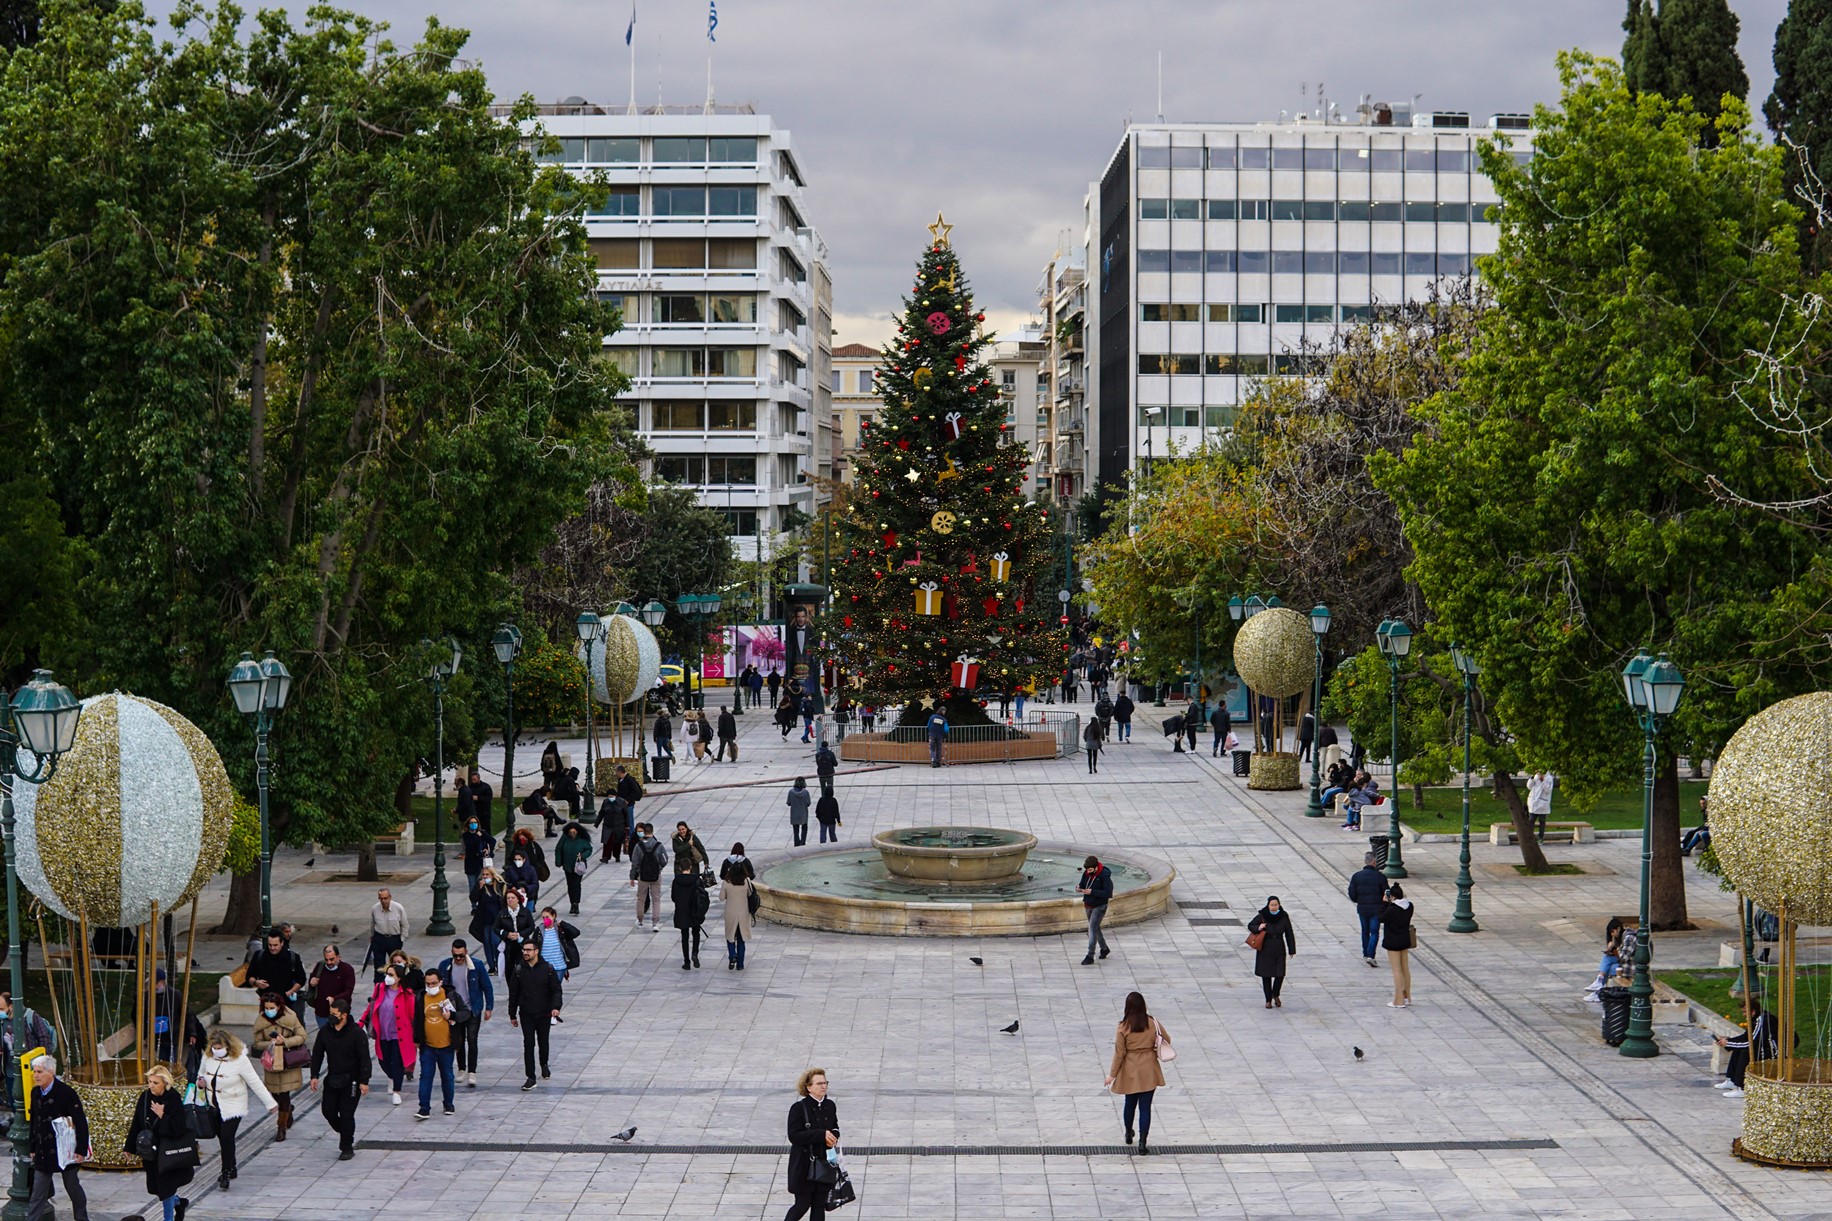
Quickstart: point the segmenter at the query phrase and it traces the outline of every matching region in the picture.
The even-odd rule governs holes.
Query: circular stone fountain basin
[[[1086,911],[1076,890],[1087,849],[1076,845],[1042,842],[1029,849],[1022,870],[1009,876],[973,882],[932,882],[893,873],[881,853],[858,847],[760,857],[756,885],[762,918],[782,925],[870,935],[956,936],[1033,936],[1085,932]],[[1129,851],[1124,857],[1099,853],[1114,878],[1115,892],[1104,923],[1111,926],[1151,919],[1167,910],[1175,869],[1166,861]]]
[[[976,827],[934,826],[890,829],[872,837],[887,870],[897,877],[941,885],[974,884],[1018,876],[1038,840],[1030,834],[1003,829]]]

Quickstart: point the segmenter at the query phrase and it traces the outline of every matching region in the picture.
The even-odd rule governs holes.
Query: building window
[[[636,217],[640,215],[640,193],[638,188],[633,187],[613,187],[609,188],[604,201],[589,211],[589,215],[611,217]]]
[[[706,459],[706,483],[716,485],[754,485],[756,481],[756,458],[750,455],[709,455]]]
[[[1310,170],[1326,171],[1336,169],[1336,150],[1332,147],[1306,147],[1303,154],[1304,168]]]
[[[1436,274],[1436,257],[1434,252],[1406,252],[1405,257],[1405,274],[1430,276]]]
[[[622,321],[627,322],[636,321],[633,301],[626,299],[626,295],[620,292],[598,291],[595,296],[600,305],[618,311]]]
[[[1157,219],[1168,219],[1169,211],[1169,200],[1161,198],[1141,198],[1140,203],[1140,219],[1148,220]]]
[[[779,265],[781,278],[796,283],[802,283],[806,281],[806,271],[800,263],[785,250],[779,250]]]
[[[1271,269],[1271,256],[1269,251],[1253,251],[1243,250],[1236,252],[1236,260],[1239,272],[1243,274],[1267,274]]]
[[[1141,321],[1150,322],[1191,322],[1200,321],[1200,306],[1195,304],[1175,303],[1146,303],[1141,305]]]
[[[707,212],[709,216],[754,218],[757,214],[757,191],[755,186],[725,186],[708,188],[707,194],[708,198]]]
[[[624,164],[637,162],[640,157],[640,141],[635,138],[616,138],[602,137],[587,139],[585,161],[590,164]]]
[[[1334,307],[1329,305],[1306,305],[1305,310],[1305,322],[1312,324],[1329,324],[1333,322]]]
[[[707,317],[711,323],[725,325],[754,325],[757,320],[757,295],[737,293],[709,293],[707,299]]]
[[[864,369],[857,372],[857,391],[860,396],[871,396],[874,392],[874,370]]]
[[[702,187],[671,187],[657,186],[652,188],[653,214],[657,217],[704,217],[706,213],[706,190]]]
[[[1369,150],[1369,168],[1375,172],[1399,172],[1402,168],[1402,152],[1398,149],[1377,149]]]
[[[1275,274],[1302,274],[1304,267],[1304,255],[1302,251],[1273,251],[1272,256],[1272,269]]]
[[[1277,304],[1274,308],[1274,318],[1277,323],[1302,323],[1304,319],[1304,306],[1295,304]]]
[[[684,431],[693,432],[702,431],[704,404],[698,401],[664,401],[651,403],[651,431]]]
[[[707,147],[705,138],[695,137],[655,137],[653,144],[653,161],[657,164],[701,164],[707,160]]]
[[[634,269],[640,266],[640,242],[633,239],[588,238],[587,245],[599,269]]]
[[[843,386],[844,370],[835,368],[831,372],[831,389],[834,394],[844,394]]]
[[[1333,221],[1337,218],[1334,201],[1305,201],[1303,205],[1303,219],[1307,221]]]
[[[714,238],[707,241],[707,267],[712,269],[733,270],[754,270],[757,266],[757,243],[754,239]]]
[[[1345,172],[1366,172],[1369,168],[1369,150],[1365,146],[1339,149],[1339,161],[1338,168]]]
[[[1187,147],[1143,146],[1139,149],[1138,164],[1140,168],[1201,168],[1204,162],[1204,150],[1200,147]]]
[[[1184,273],[1199,273],[1203,271],[1204,263],[1204,252],[1200,250],[1172,250],[1170,271]]]
[[[1343,222],[1368,222],[1371,218],[1370,204],[1366,201],[1341,201],[1336,208],[1339,220]]]
[[[1148,427],[1165,424],[1168,419],[1168,409],[1161,405],[1147,405],[1141,404],[1138,408],[1137,423],[1141,426]]]
[[[1205,267],[1207,272],[1212,273],[1224,274],[1233,273],[1236,269],[1236,252],[1231,250],[1214,250],[1205,252]]]
[[[1154,272],[1168,272],[1170,268],[1170,252],[1166,250],[1154,250],[1142,249],[1137,252],[1138,268],[1141,273]]]
[[[655,475],[659,480],[677,484],[698,484],[704,482],[704,463],[702,457],[697,455],[661,455],[655,461]]]
[[[713,348],[707,350],[706,357],[707,376],[714,378],[754,378],[756,374],[756,350],[752,348]]]
[[[1139,373],[1147,375],[1180,375],[1195,374],[1200,371],[1200,356],[1193,354],[1141,354],[1138,358]]]
[[[1302,201],[1292,200],[1272,200],[1271,205],[1271,218],[1276,221],[1296,221],[1302,219]]]
[[[538,162],[549,164],[582,164],[586,158],[586,141],[582,138],[550,138],[544,142],[547,147],[535,155]]]
[[[1195,199],[1172,199],[1170,203],[1170,218],[1174,220],[1195,220],[1200,219],[1202,201]]]
[[[1238,218],[1243,221],[1250,221],[1254,220],[1263,221],[1269,219],[1270,211],[1270,201],[1262,199],[1243,199],[1238,202]]]
[[[699,294],[658,294],[655,299],[655,321],[659,324],[704,324],[706,320],[704,310],[704,297]]]
[[[1012,370],[1001,370],[1001,383],[1002,393],[1009,395],[1015,393],[1016,381],[1016,372]]]
[[[756,164],[758,151],[758,142],[756,137],[711,137],[708,141],[708,161],[720,164]]]
[[[1237,354],[1234,358],[1237,373],[1244,376],[1264,376],[1270,373],[1270,357],[1262,354]]]
[[[1408,147],[1404,153],[1404,167],[1406,171],[1430,173],[1435,169],[1436,160],[1434,148],[1429,147]]]
[[[638,370],[639,349],[632,347],[610,347],[602,349],[602,359],[627,377],[636,377]]]
[[[1233,422],[1233,406],[1228,404],[1209,404],[1204,409],[1206,427],[1213,429],[1225,428],[1231,426]]]
[[[1470,155],[1468,150],[1441,148],[1436,151],[1436,167],[1439,173],[1466,173],[1470,167]]]
[[[1370,256],[1372,267],[1372,275],[1399,275],[1401,270],[1401,255],[1396,252],[1373,252]]]
[[[1340,274],[1345,275],[1366,276],[1369,272],[1369,256],[1367,252],[1355,252],[1345,251],[1338,254],[1338,270]]]
[[[1428,201],[1410,201],[1405,204],[1405,220],[1410,223],[1430,223],[1436,220],[1436,204]]]
[[[1403,205],[1397,202],[1376,202],[1370,205],[1371,219],[1376,222],[1398,222],[1404,220]]]
[[[1204,357],[1204,370],[1207,375],[1222,375],[1231,374],[1237,371],[1234,357],[1230,354],[1210,354]]]
[[[1355,323],[1372,321],[1372,305],[1345,305],[1340,308],[1341,321],[1345,323]]]
[[[1235,220],[1237,216],[1236,201],[1212,199],[1208,201],[1208,220]]]
[[[1470,255],[1462,253],[1439,253],[1437,271],[1439,275],[1461,276],[1469,273],[1472,265]]]
[[[706,377],[705,350],[701,348],[684,348],[667,347],[653,349],[654,375],[658,379],[681,378],[702,378]]]
[[[1282,170],[1301,170],[1303,166],[1303,150],[1299,148],[1287,148],[1281,147],[1272,149],[1272,168]]]
[[[756,403],[752,401],[715,401],[707,402],[707,427],[709,431],[756,432]]]
[[[1242,146],[1237,153],[1239,168],[1243,170],[1265,170],[1271,167],[1271,150],[1267,147],[1250,147]]]
[[[727,518],[727,532],[729,536],[758,536],[758,511],[753,508],[726,507],[718,510]]]
[[[1208,321],[1212,323],[1259,323],[1262,319],[1261,306],[1256,304],[1210,304],[1208,308]]]
[[[1468,223],[1471,217],[1472,207],[1465,203],[1438,203],[1436,219],[1440,223]]]
[[[1307,250],[1304,255],[1304,269],[1306,274],[1320,274],[1324,275],[1333,274],[1335,270],[1335,252],[1329,251]]]
[[[1219,146],[1210,146],[1207,151],[1207,166],[1211,169],[1235,169],[1235,150],[1233,145],[1223,147]]]
[[[657,269],[704,269],[706,265],[706,241],[701,239],[658,238],[653,240],[653,266]]]

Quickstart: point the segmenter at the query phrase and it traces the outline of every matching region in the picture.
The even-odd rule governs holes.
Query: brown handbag
[[[1265,927],[1248,934],[1245,943],[1247,947],[1257,951],[1263,947],[1265,936]]]

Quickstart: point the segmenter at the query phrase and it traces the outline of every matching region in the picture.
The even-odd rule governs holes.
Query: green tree
[[[827,632],[847,672],[861,676],[868,698],[903,703],[911,716],[919,699],[951,695],[950,664],[962,653],[981,659],[983,685],[1007,687],[1060,672],[1067,647],[1051,582],[1053,526],[1045,509],[1018,499],[1029,454],[1009,436],[998,391],[982,356],[989,343],[954,253],[944,236],[925,249],[893,343],[885,347],[876,378],[886,408],[861,440],[850,507],[835,559]],[[976,702],[958,697],[950,705],[950,719],[985,719]]]
[[[1694,109],[1710,120],[1701,137],[1708,144],[1715,141],[1713,124],[1722,111],[1722,100],[1727,94],[1742,102],[1748,96],[1749,80],[1736,48],[1740,22],[1726,0],[1660,0],[1657,12],[1654,0],[1629,0],[1622,57],[1628,88],[1635,93],[1657,93],[1672,99],[1691,98]]]
[[[659,597],[669,605],[660,633],[665,645],[690,654],[696,622],[680,614],[672,602],[684,593],[721,593],[739,576],[732,545],[729,520],[722,509],[702,504],[695,489],[662,484],[650,488],[639,544],[628,566],[618,575],[622,598],[633,601]],[[722,609],[720,618],[729,618]]]
[[[625,383],[600,356],[610,318],[598,305],[579,212],[591,197],[521,147],[532,104],[498,116],[484,75],[461,57],[467,35],[431,22],[418,45],[398,47],[378,23],[318,8],[301,28],[279,13],[179,6],[180,39],[158,44],[141,9],[47,0],[40,41],[6,56],[0,82],[0,170],[14,186],[0,224],[0,413],[28,420],[65,527],[89,556],[76,586],[83,615],[45,649],[86,688],[121,686],[173,705],[213,734],[242,784],[250,778],[246,733],[223,694],[223,673],[242,647],[275,647],[296,677],[276,738],[275,830],[288,841],[364,842],[393,819],[389,799],[406,765],[431,748],[417,641],[458,632],[476,666],[491,624],[513,606],[510,574],[539,551],[597,481],[632,477],[616,394]],[[467,724],[463,682],[448,699],[448,730]],[[237,882],[230,915],[245,918],[248,889]]]
[[[1832,182],[1832,0],[1791,0],[1786,17],[1777,26],[1773,56],[1775,84],[1762,109],[1772,133],[1788,147],[1784,177],[1789,199],[1803,208],[1803,247],[1814,270],[1823,270],[1832,264],[1832,241],[1824,237],[1828,209],[1832,209],[1826,183]]]
[[[1622,700],[1616,674],[1639,645],[1670,651],[1690,680],[1682,713],[1661,737],[1652,912],[1660,928],[1684,924],[1676,754],[1712,751],[1745,716],[1776,697],[1813,684],[1824,657],[1754,635],[1770,595],[1809,572],[1820,545],[1810,532],[1771,515],[1748,512],[1718,495],[1709,471],[1756,498],[1783,500],[1799,488],[1800,464],[1777,447],[1736,397],[1757,352],[1774,339],[1776,305],[1798,280],[1793,211],[1780,200],[1780,153],[1757,142],[1734,98],[1719,125],[1719,146],[1703,147],[1704,120],[1687,106],[1651,93],[1632,95],[1615,64],[1574,53],[1561,56],[1562,109],[1536,112],[1533,164],[1519,168],[1501,147],[1484,147],[1483,166],[1502,198],[1498,253],[1481,263],[1498,305],[1483,315],[1459,384],[1419,407],[1428,426],[1399,460],[1376,456],[1375,479],[1396,501],[1415,557],[1409,571],[1431,606],[1439,636],[1467,641],[1482,663],[1483,685],[1523,757],[1556,770],[1576,798],[1637,775],[1641,736]]]

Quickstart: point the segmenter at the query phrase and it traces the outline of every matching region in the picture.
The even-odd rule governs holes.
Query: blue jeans
[[[1095,954],[1097,945],[1102,954],[1108,952],[1108,947],[1101,929],[1102,922],[1107,911],[1107,905],[1103,904],[1097,907],[1087,908],[1086,912],[1088,919],[1089,934],[1086,956],[1091,958]]]
[[[727,941],[728,953],[728,960],[742,967],[745,960],[745,942],[741,934],[736,939]]]
[[[163,1212],[163,1221],[175,1221],[176,1214],[177,1194],[160,1200]]]
[[[1320,803],[1326,810],[1336,797],[1346,790],[1341,786],[1331,786],[1323,790],[1320,796]]]
[[[1358,911],[1360,925],[1362,954],[1364,958],[1375,958],[1379,943],[1380,920],[1378,911],[1372,914]]]
[[[1155,1091],[1149,1090],[1125,1095],[1123,1114],[1124,1124],[1129,1130],[1134,1127],[1135,1109],[1137,1114],[1137,1129],[1141,1140],[1149,1135],[1151,1120],[1151,1106]]]
[[[820,820],[819,843],[833,842],[838,843],[837,828],[837,823]]]
[[[419,1108],[421,1112],[429,1112],[433,1085],[434,1071],[436,1067],[440,1079],[443,1107],[448,1111],[454,1108],[454,1072],[455,1046],[440,1048],[421,1046],[419,1050],[420,1070],[418,1076]],[[453,1030],[453,1038],[462,1037],[461,1033]]]
[[[1132,727],[1130,720],[1118,723],[1118,733],[1116,741],[1129,741]]]

